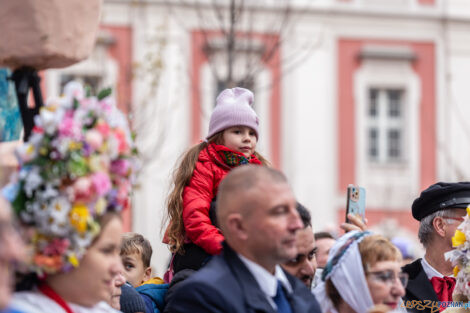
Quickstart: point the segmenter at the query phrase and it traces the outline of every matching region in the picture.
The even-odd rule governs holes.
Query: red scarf
[[[64,309],[66,313],[74,313],[73,311],[67,303],[47,284],[43,282],[38,286],[39,291],[43,293],[43,294],[51,299]]]
[[[261,165],[261,163],[254,154],[247,158],[243,153],[232,150],[222,145],[218,145],[213,143],[210,143],[207,148],[209,154],[220,163],[229,168],[229,169],[245,164],[252,164]]]

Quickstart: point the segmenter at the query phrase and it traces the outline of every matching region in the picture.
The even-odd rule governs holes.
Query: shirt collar
[[[275,274],[273,275],[261,266],[254,262],[239,254],[238,255],[239,257],[254,277],[258,284],[260,288],[267,296],[271,298],[275,296],[277,291],[277,281],[279,280],[282,284],[284,288],[289,294],[293,292],[292,288],[284,272],[279,265],[276,265],[275,270]]]
[[[427,276],[429,280],[433,277],[438,277],[442,278],[445,276],[439,272],[434,268],[426,261],[425,257],[424,256],[421,260],[421,264],[423,268],[423,269]]]

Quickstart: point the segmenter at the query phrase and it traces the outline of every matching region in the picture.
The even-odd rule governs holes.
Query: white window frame
[[[368,191],[367,207],[373,207],[399,209],[409,206],[409,201],[419,190],[420,168],[419,164],[420,154],[420,131],[420,124],[419,113],[421,89],[419,77],[412,67],[412,63],[408,60],[363,59],[360,67],[354,74],[354,96],[355,114],[350,118],[355,118],[355,165],[356,179],[355,183],[365,187]],[[399,89],[404,91],[404,116],[402,128],[404,132],[403,141],[403,155],[399,162],[371,162],[368,157],[367,132],[369,127],[367,118],[368,112],[369,88],[390,89]]]
[[[406,91],[401,88],[385,88],[370,86],[366,91],[366,115],[365,119],[367,124],[366,128],[366,153],[370,162],[380,164],[406,162],[405,145],[407,134],[407,130],[405,126],[407,106],[406,101]],[[389,151],[390,147],[390,142],[389,133],[394,130],[398,130],[400,134],[399,151],[399,156],[395,157],[390,155]],[[389,92],[400,92],[400,107],[399,105],[400,114],[397,118],[390,115],[390,103]],[[371,154],[371,144],[370,132],[376,129],[377,147],[377,154],[375,158]],[[371,95],[373,91],[377,92],[376,100],[375,117],[371,116],[371,107],[372,99]]]

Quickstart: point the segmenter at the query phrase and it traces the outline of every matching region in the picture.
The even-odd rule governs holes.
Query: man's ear
[[[232,213],[227,216],[226,221],[226,225],[227,231],[231,234],[229,235],[238,239],[245,240],[247,239],[248,235],[246,231],[246,227],[243,220],[242,215],[239,213]]]
[[[150,279],[151,277],[152,272],[152,268],[151,267],[147,267],[144,272],[143,282],[144,282]]]
[[[446,231],[446,223],[445,223],[443,218],[441,217],[435,217],[432,222],[433,227],[436,233],[441,237],[445,237]]]

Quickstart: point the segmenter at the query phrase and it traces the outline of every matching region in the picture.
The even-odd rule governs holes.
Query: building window
[[[403,151],[404,125],[403,121],[404,109],[404,91],[400,89],[371,88],[369,90],[367,117],[368,123],[367,142],[368,140],[368,157],[371,162],[378,163],[393,163],[402,161],[404,156]]]

